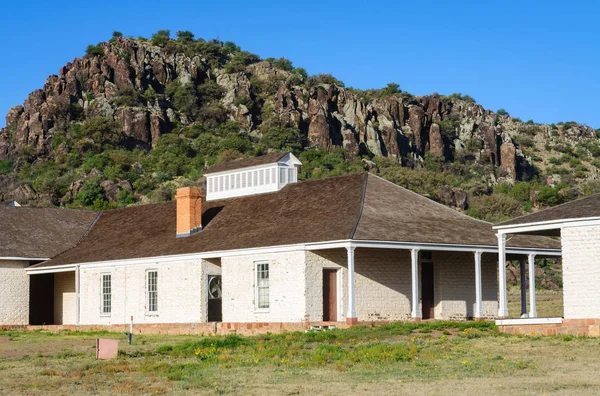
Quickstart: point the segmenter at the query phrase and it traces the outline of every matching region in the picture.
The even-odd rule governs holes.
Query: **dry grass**
[[[563,295],[562,290],[550,290],[540,289],[536,291],[536,309],[539,317],[563,317]],[[518,318],[521,314],[521,296],[519,287],[510,287],[507,292],[509,316],[512,318]],[[527,309],[529,312],[529,291],[527,294]]]
[[[124,335],[106,333],[102,337],[122,339],[120,358],[108,361],[94,361],[94,338],[98,335],[91,333],[66,333],[53,335],[39,332],[0,332],[0,337],[7,337],[10,341],[0,343],[0,394],[101,394],[234,394],[397,394],[407,393],[426,394],[596,394],[600,383],[596,370],[600,345],[598,339],[569,337],[518,337],[499,334],[493,325],[486,323],[453,323],[397,324],[375,328],[364,328],[307,334],[303,333],[250,337],[136,336],[133,345],[126,345]]]

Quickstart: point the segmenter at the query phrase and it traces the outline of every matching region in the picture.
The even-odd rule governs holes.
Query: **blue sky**
[[[42,86],[47,76],[56,73],[63,64],[83,54],[87,44],[108,40],[115,29],[127,35],[150,37],[157,29],[190,30],[200,37],[233,41],[244,49],[264,57],[286,57],[312,74],[331,73],[349,86],[364,88],[381,87],[393,80],[403,89],[417,95],[460,92],[471,95],[487,109],[505,108],[511,115],[540,122],[576,121],[600,129],[600,33],[599,29],[600,5],[592,1],[497,1],[493,0],[404,2],[400,1],[305,1],[301,2],[259,1],[132,1],[70,2],[66,8],[61,2],[32,0],[27,2],[1,2],[0,14],[0,126],[4,126],[4,116],[10,107],[22,103],[28,93]]]

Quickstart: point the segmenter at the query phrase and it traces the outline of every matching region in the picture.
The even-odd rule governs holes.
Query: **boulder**
[[[439,188],[438,197],[441,203],[447,206],[450,206],[458,209],[465,210],[468,205],[468,194],[464,190],[446,185]]]
[[[439,125],[433,122],[430,127],[429,135],[430,149],[430,153],[436,156],[444,156],[445,149]]]
[[[514,144],[510,141],[506,141],[501,145],[500,150],[500,168],[505,171],[507,176],[512,179],[516,181],[517,173],[516,148]]]
[[[4,195],[4,201],[16,201],[22,204],[26,204],[31,201],[36,199],[37,195],[36,191],[28,184],[22,184],[12,191]]]

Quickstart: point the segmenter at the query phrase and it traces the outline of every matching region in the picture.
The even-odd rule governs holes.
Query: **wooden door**
[[[323,271],[323,321],[337,321],[337,270],[325,269]]]
[[[433,263],[421,263],[421,283],[422,297],[421,301],[422,305],[422,319],[430,319],[434,318],[434,278]]]

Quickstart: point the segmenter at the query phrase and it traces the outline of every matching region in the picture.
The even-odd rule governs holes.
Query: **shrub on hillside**
[[[502,194],[491,194],[493,195],[475,197],[470,200],[468,214],[473,217],[494,223],[516,217],[523,213],[522,205],[519,202],[512,198]]]
[[[199,109],[197,102],[198,100],[196,91],[193,85],[189,83],[183,84],[177,80],[176,80],[167,84],[165,92],[168,96],[173,104],[173,106],[176,110],[189,117],[195,118],[198,114]]]
[[[76,125],[71,128],[74,138],[79,140],[79,144],[83,151],[92,151],[98,153],[105,149],[117,146],[121,142],[122,136],[117,130],[114,121],[111,120],[104,117],[93,117],[86,120],[82,123]]]
[[[103,57],[104,55],[104,48],[99,44],[97,45],[89,45],[86,49],[86,56],[91,57],[97,56],[99,57]]]
[[[152,35],[151,40],[152,44],[154,45],[161,46],[165,46],[170,40],[170,30],[159,30],[154,34]]]
[[[302,149],[303,145],[303,134],[296,128],[290,128],[278,126],[270,126],[263,131],[263,137],[262,142],[268,147],[269,147],[284,151],[292,151],[296,153]]]
[[[178,41],[186,43],[194,41],[194,35],[192,32],[185,30],[187,31],[177,31],[176,33],[177,39]]]

